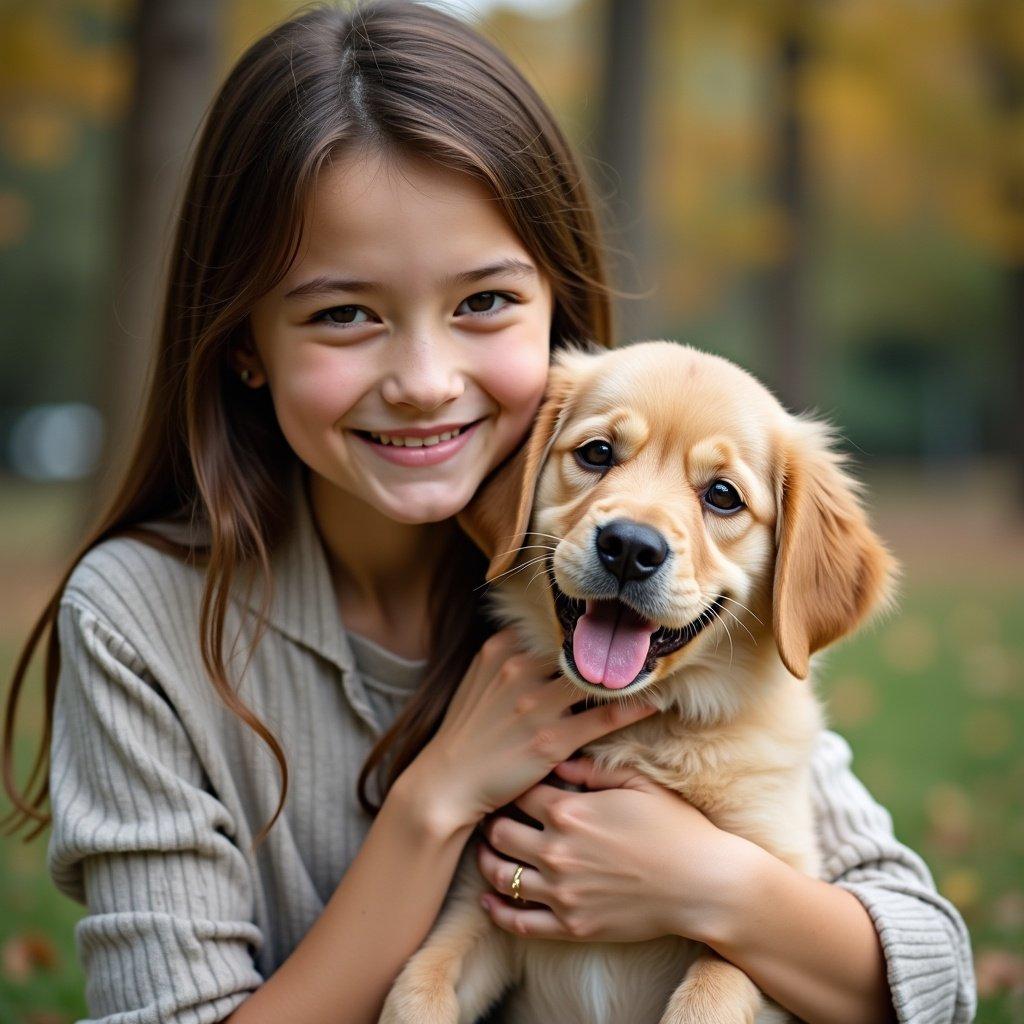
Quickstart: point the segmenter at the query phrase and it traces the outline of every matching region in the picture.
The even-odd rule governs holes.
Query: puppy
[[[534,429],[525,445],[490,476],[458,521],[489,558],[490,610],[503,625],[514,625],[526,649],[551,661],[582,697],[624,701],[642,693],[660,712],[589,744],[583,751],[604,767],[631,766],[685,797],[719,827],[751,840],[803,873],[820,875],[809,787],[809,760],[824,714],[807,680],[811,655],[851,631],[890,599],[896,564],[868,525],[855,481],[846,474],[827,424],[791,414],[753,377],[725,359],[670,341],[650,341],[608,351],[574,347],[557,353]],[[691,1024],[790,1021],[738,968],[699,943],[672,936],[639,943],[585,943],[517,937],[494,927],[478,900],[489,887],[480,875],[469,843],[435,928],[398,977],[383,1010],[382,1024],[471,1024],[512,986],[501,1017],[510,1024]]]

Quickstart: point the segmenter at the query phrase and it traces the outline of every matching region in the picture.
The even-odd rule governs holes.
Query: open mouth
[[[555,582],[553,572],[549,569],[549,576],[555,600],[556,613],[563,630],[563,649],[568,663],[580,677],[593,685],[620,690],[639,682],[652,672],[658,659],[673,653],[691,641],[718,616],[726,598],[721,595],[688,624],[678,628],[660,626],[642,616],[629,606],[617,599],[574,599],[563,593]]]

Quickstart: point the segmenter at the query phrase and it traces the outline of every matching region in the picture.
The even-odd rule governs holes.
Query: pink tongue
[[[586,681],[614,689],[622,688],[632,682],[642,668],[649,650],[650,636],[658,627],[615,600],[587,600],[585,612],[576,623],[573,635],[573,655],[576,666]]]

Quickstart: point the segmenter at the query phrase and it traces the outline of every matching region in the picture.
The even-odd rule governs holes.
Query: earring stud
[[[247,368],[240,371],[240,378],[243,383],[248,383],[252,378],[252,371]]]

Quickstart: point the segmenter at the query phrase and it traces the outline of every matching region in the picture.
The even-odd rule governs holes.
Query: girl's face
[[[472,178],[434,164],[361,151],[324,167],[308,212],[304,248],[280,285],[256,302],[250,320],[255,351],[236,353],[236,366],[252,370],[251,387],[268,383],[281,429],[296,454],[325,481],[370,504],[392,519],[407,523],[435,522],[458,513],[469,501],[484,476],[524,439],[546,387],[553,302],[551,288],[486,189]],[[433,446],[383,445],[369,438],[369,432],[405,439],[415,435],[435,435],[474,423],[464,436]]]

